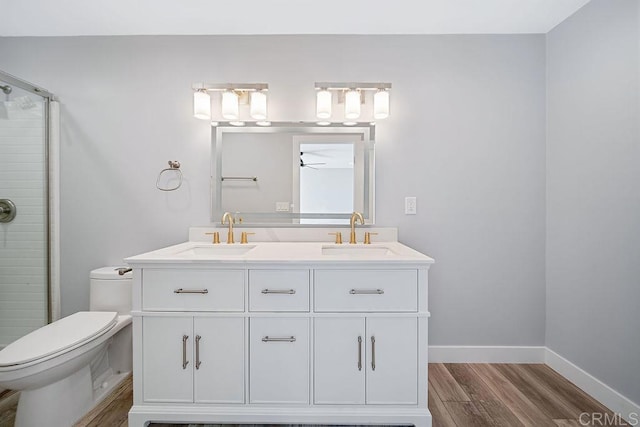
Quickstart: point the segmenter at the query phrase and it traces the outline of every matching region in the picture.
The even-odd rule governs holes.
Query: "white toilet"
[[[132,371],[131,290],[132,273],[116,267],[106,267],[90,272],[90,311],[76,313],[45,326],[19,339],[0,351],[0,388],[12,389],[21,391],[15,422],[15,427],[54,426],[58,427],[70,426],[84,415]]]

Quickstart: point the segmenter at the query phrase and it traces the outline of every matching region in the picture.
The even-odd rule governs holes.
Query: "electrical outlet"
[[[405,214],[410,215],[415,215],[417,212],[417,198],[415,197],[405,197]]]
[[[276,212],[289,212],[290,204],[289,202],[276,202]]]

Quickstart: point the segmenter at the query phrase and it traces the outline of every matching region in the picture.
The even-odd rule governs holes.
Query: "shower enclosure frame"
[[[53,274],[51,223],[52,215],[51,208],[51,172],[51,143],[50,145],[51,131],[50,114],[51,102],[57,100],[54,94],[45,89],[0,70],[0,81],[12,87],[16,87],[43,98],[44,106],[44,112],[43,116],[44,124],[44,165],[45,163],[44,176],[45,181],[44,190],[44,203],[46,215],[44,223],[44,231],[46,239],[46,267],[47,271],[46,290],[46,312],[47,323],[53,322],[53,314],[54,308],[52,304],[52,272]]]

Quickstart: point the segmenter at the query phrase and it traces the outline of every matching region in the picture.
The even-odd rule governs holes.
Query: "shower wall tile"
[[[41,104],[24,113],[10,105],[8,109],[11,113],[8,118],[0,118],[0,198],[9,198],[17,205],[17,216],[11,223],[0,223],[0,348],[46,323],[46,270],[45,209],[45,188],[43,179],[45,171],[44,132]]]

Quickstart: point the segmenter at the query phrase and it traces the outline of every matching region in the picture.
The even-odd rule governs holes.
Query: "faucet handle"
[[[335,243],[338,244],[342,244],[342,233],[340,232],[330,232],[329,235],[335,235]]]
[[[378,235],[378,233],[376,232],[365,232],[364,240],[364,244],[371,244],[371,235]]]
[[[254,235],[257,233],[253,232],[242,232],[241,235],[241,244],[247,244],[248,242],[248,235]]]
[[[217,231],[215,232],[208,232],[204,234],[207,235],[212,235],[212,243],[214,244],[218,244],[220,243],[219,232]]]

